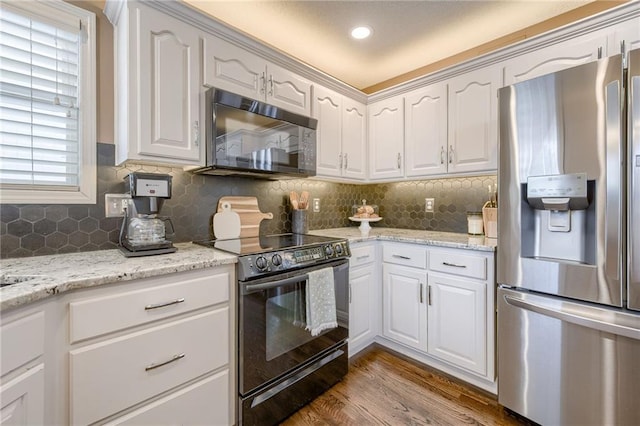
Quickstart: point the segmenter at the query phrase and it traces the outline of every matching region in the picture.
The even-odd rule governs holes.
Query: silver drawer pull
[[[394,254],[393,253],[392,257],[397,258],[403,259],[406,260],[410,260],[411,258],[406,256]]]
[[[362,256],[357,256],[356,259],[359,260],[365,259],[369,258],[369,255],[364,255]]]
[[[146,367],[145,366],[145,371],[149,371],[163,366],[176,361],[185,357],[185,353],[181,353],[181,354],[174,355],[172,358],[166,361],[156,364],[152,364]]]
[[[442,262],[443,265],[452,267],[461,268],[465,268],[468,266],[464,265],[460,265],[446,262]]]
[[[150,310],[169,306],[181,303],[182,303],[186,300],[184,298],[180,298],[172,301],[156,304],[154,304],[146,305],[144,309],[146,310]]]

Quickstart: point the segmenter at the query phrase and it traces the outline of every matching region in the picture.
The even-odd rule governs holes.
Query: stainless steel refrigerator
[[[500,89],[499,195],[497,272],[498,288],[498,393],[500,404],[542,425],[640,425],[640,49],[537,78]]]

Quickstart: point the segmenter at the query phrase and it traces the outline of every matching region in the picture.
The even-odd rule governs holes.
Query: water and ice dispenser
[[[529,176],[522,193],[525,198],[522,204],[522,255],[526,257],[562,260],[590,264],[595,263],[595,231],[596,217],[595,206],[589,201],[593,199],[594,181],[588,181],[586,172],[560,175]]]

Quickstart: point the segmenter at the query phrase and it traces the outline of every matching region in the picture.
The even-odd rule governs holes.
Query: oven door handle
[[[307,281],[309,277],[306,273],[303,275],[299,275],[292,277],[275,281],[259,284],[245,284],[244,289],[246,293],[262,290],[265,290],[285,285],[297,283],[301,281]]]

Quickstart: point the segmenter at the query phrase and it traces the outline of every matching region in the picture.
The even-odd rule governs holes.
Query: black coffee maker
[[[127,257],[133,257],[171,253],[177,250],[167,236],[173,236],[173,226],[170,218],[157,216],[165,199],[171,198],[171,190],[172,176],[163,174],[132,172],[124,178],[126,191],[131,195],[121,228],[119,241],[121,252]],[[166,223],[170,226],[171,232],[167,234]]]

